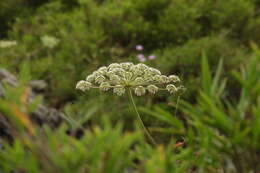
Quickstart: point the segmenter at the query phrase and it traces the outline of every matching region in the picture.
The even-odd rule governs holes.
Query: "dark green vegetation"
[[[0,67],[6,69],[20,77],[18,86],[0,85],[0,89],[4,88],[4,95],[0,97],[0,120],[9,124],[9,138],[3,135],[5,130],[0,122],[0,172],[7,173],[14,171],[21,173],[61,173],[68,172],[83,173],[87,172],[114,173],[128,172],[181,173],[199,172],[212,173],[256,173],[260,172],[260,66],[260,53],[258,49],[260,42],[260,4],[258,0],[196,0],[117,0],[56,0],[52,1],[12,0],[0,0],[0,40],[16,40],[18,45],[6,48],[0,48]],[[134,112],[129,108],[127,96],[118,97],[108,92],[90,91],[85,94],[74,89],[77,81],[83,79],[91,72],[101,66],[116,62],[124,62],[129,61],[137,63],[135,46],[139,44],[144,45],[144,55],[156,54],[156,59],[144,62],[148,65],[159,69],[165,74],[177,74],[187,89],[177,104],[177,97],[162,92],[154,96],[149,95],[134,98],[144,121],[158,145],[154,147],[136,124]],[[40,101],[65,113],[56,124],[40,123],[32,115]],[[29,80],[43,79],[48,86],[40,92],[42,97],[27,104]],[[57,45],[43,44],[46,36],[57,39]]]

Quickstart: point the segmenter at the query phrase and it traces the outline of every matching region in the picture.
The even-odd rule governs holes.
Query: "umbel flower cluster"
[[[142,63],[140,63],[135,65],[129,61],[124,63],[113,63],[106,67],[105,66],[101,67],[88,76],[87,75],[86,80],[82,80],[77,83],[76,88],[83,91],[86,91],[92,88],[98,88],[102,91],[106,91],[113,90],[114,93],[120,96],[124,94],[128,88],[135,91],[134,92],[137,96],[141,96],[147,93],[154,94],[160,90],[165,90],[172,94],[176,93],[179,89],[183,88],[181,86],[177,87],[177,86],[180,81],[179,77],[175,75],[165,76],[167,75],[162,75],[160,71],[154,68],[148,66]]]

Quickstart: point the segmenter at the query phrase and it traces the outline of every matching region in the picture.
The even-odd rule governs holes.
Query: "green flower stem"
[[[145,126],[142,120],[137,108],[133,98],[132,92],[130,88],[127,89],[127,90],[130,102],[131,102],[134,108],[135,112],[137,115],[139,121],[146,134],[153,144],[156,145],[156,142],[155,141],[149,132],[149,131]]]

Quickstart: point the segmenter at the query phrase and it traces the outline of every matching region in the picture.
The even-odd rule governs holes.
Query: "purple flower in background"
[[[145,48],[141,45],[136,45],[136,47],[135,47],[137,51],[141,51]]]
[[[140,62],[145,62],[146,60],[145,56],[142,54],[138,54],[137,57]]]
[[[156,56],[154,55],[149,55],[148,58],[150,60],[152,60],[156,58]]]

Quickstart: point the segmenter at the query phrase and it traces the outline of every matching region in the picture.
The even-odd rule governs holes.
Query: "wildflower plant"
[[[146,56],[142,53],[139,53],[137,56],[138,61],[142,63],[146,61],[147,60],[152,60],[156,58],[156,56],[152,54],[147,57],[144,57]],[[136,45],[135,49],[140,52],[142,52],[144,49],[145,48],[141,45]]]
[[[160,91],[166,91],[171,94],[175,94],[184,88],[180,84],[180,80],[178,76],[174,75],[167,76],[162,74],[158,69],[150,67],[142,63],[136,64],[136,65],[130,62],[125,62],[123,63],[113,63],[106,67],[106,66],[101,67],[86,77],[86,80],[79,81],[76,85],[76,89],[86,91],[92,88],[100,89],[100,90],[105,92],[111,90],[117,95],[121,96],[127,93],[137,115],[140,123],[144,129],[147,135],[151,140],[154,144],[154,141],[150,134],[148,130],[145,126],[140,116],[133,98],[133,92],[138,96],[142,96],[148,93],[153,94],[153,95]]]

